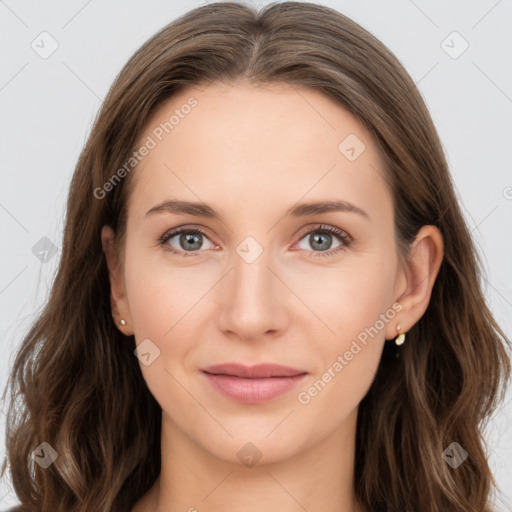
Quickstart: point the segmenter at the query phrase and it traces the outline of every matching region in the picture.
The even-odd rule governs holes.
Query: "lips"
[[[295,387],[308,373],[302,370],[274,364],[262,364],[250,367],[234,363],[211,366],[201,370],[213,388],[224,396],[242,404],[256,404],[268,401],[286,393]]]
[[[203,369],[204,372],[216,375],[229,375],[248,379],[257,378],[282,377],[291,377],[302,374],[307,373],[306,371],[276,364],[260,364],[251,367],[235,363],[227,363],[208,367]]]

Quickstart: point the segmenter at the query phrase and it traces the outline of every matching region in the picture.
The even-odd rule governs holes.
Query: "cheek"
[[[356,406],[367,392],[378,366],[385,340],[385,329],[388,323],[396,322],[396,312],[392,307],[394,274],[392,257],[384,265],[381,258],[365,257],[353,264],[330,270],[328,277],[318,279],[319,275],[303,278],[301,285],[301,291],[314,315],[307,315],[310,332],[322,333],[317,338],[314,349],[318,358],[318,364],[315,368],[316,383],[310,394],[306,389],[305,403],[310,399],[318,404],[341,403],[346,404],[338,410],[340,415]]]
[[[127,244],[127,256],[125,264],[125,274],[128,302],[136,338],[154,338],[162,343],[171,338],[173,333],[180,325],[181,318],[195,314],[194,306],[208,289],[208,283],[204,278],[200,278],[189,268],[183,268],[167,260],[165,254],[159,250],[143,251],[133,247]]]
[[[125,263],[126,288],[132,324],[137,345],[150,339],[158,356],[150,366],[141,365],[141,369],[151,390],[158,390],[161,385],[170,392],[169,384],[170,372],[180,380],[193,368],[195,360],[193,356],[198,347],[198,342],[204,335],[205,326],[209,325],[211,318],[211,299],[218,276],[208,268],[199,271],[192,266],[185,267],[167,260],[164,255],[150,255],[133,251]]]
[[[187,381],[187,358],[194,349],[195,340],[199,339],[200,333],[198,318],[202,313],[200,299],[207,292],[208,284],[196,278],[190,279],[191,274],[163,262],[156,262],[146,255],[132,252],[125,265],[126,288],[132,324],[138,352],[151,354],[146,362],[140,357],[140,367],[147,386],[164,411],[185,410],[193,405],[180,384]]]
[[[325,344],[331,348],[334,344],[338,348],[342,347],[366,328],[373,326],[392,304],[392,300],[394,272],[391,266],[384,268],[379,258],[361,258],[357,262],[354,257],[354,262],[350,264],[343,264],[338,268],[322,269],[316,272],[304,272],[297,281],[295,289],[308,307],[316,315],[306,315],[311,322],[321,322],[325,328],[321,330],[330,342]],[[382,329],[381,322],[377,325]]]
[[[370,387],[378,367],[385,341],[384,334],[385,323],[391,321],[396,311],[387,308],[389,295],[385,280],[375,280],[376,276],[369,273],[356,274],[354,271],[349,278],[331,281],[325,286],[316,303],[312,307],[335,334],[323,329],[329,334],[321,337],[315,347],[316,363],[314,374],[297,392],[297,401],[305,418],[309,418],[308,425],[316,424],[315,418],[322,418],[322,432],[326,435],[335,430],[358,406]]]

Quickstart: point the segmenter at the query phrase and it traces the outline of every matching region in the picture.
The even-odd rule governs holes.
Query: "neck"
[[[354,477],[355,430],[357,410],[345,422],[342,429],[335,432],[318,444],[284,459],[259,463],[251,467],[244,466],[238,459],[232,460],[221,459],[192,441],[164,414],[162,420],[162,465],[159,477],[140,505],[148,505],[134,508],[132,512],[160,512],[173,510],[221,512],[227,509],[233,512],[259,512],[263,509],[267,512],[302,512],[306,510],[321,510],[327,512],[364,512],[356,499],[353,485]]]

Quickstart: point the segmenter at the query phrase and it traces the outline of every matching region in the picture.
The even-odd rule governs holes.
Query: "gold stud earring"
[[[399,334],[395,339],[395,344],[397,345],[401,345],[404,343],[405,339],[405,333],[400,333],[401,327],[401,326],[399,323],[396,327],[396,329]]]
[[[121,319],[119,323],[124,326],[126,325],[126,321],[123,319]]]

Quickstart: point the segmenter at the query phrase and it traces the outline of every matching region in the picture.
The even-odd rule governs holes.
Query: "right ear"
[[[106,258],[108,269],[111,293],[110,298],[112,312],[115,324],[122,333],[128,336],[133,334],[131,317],[127,299],[123,274],[115,244],[115,234],[111,226],[107,225],[102,227],[101,235],[102,245]],[[121,325],[120,320],[125,320],[126,325]]]

